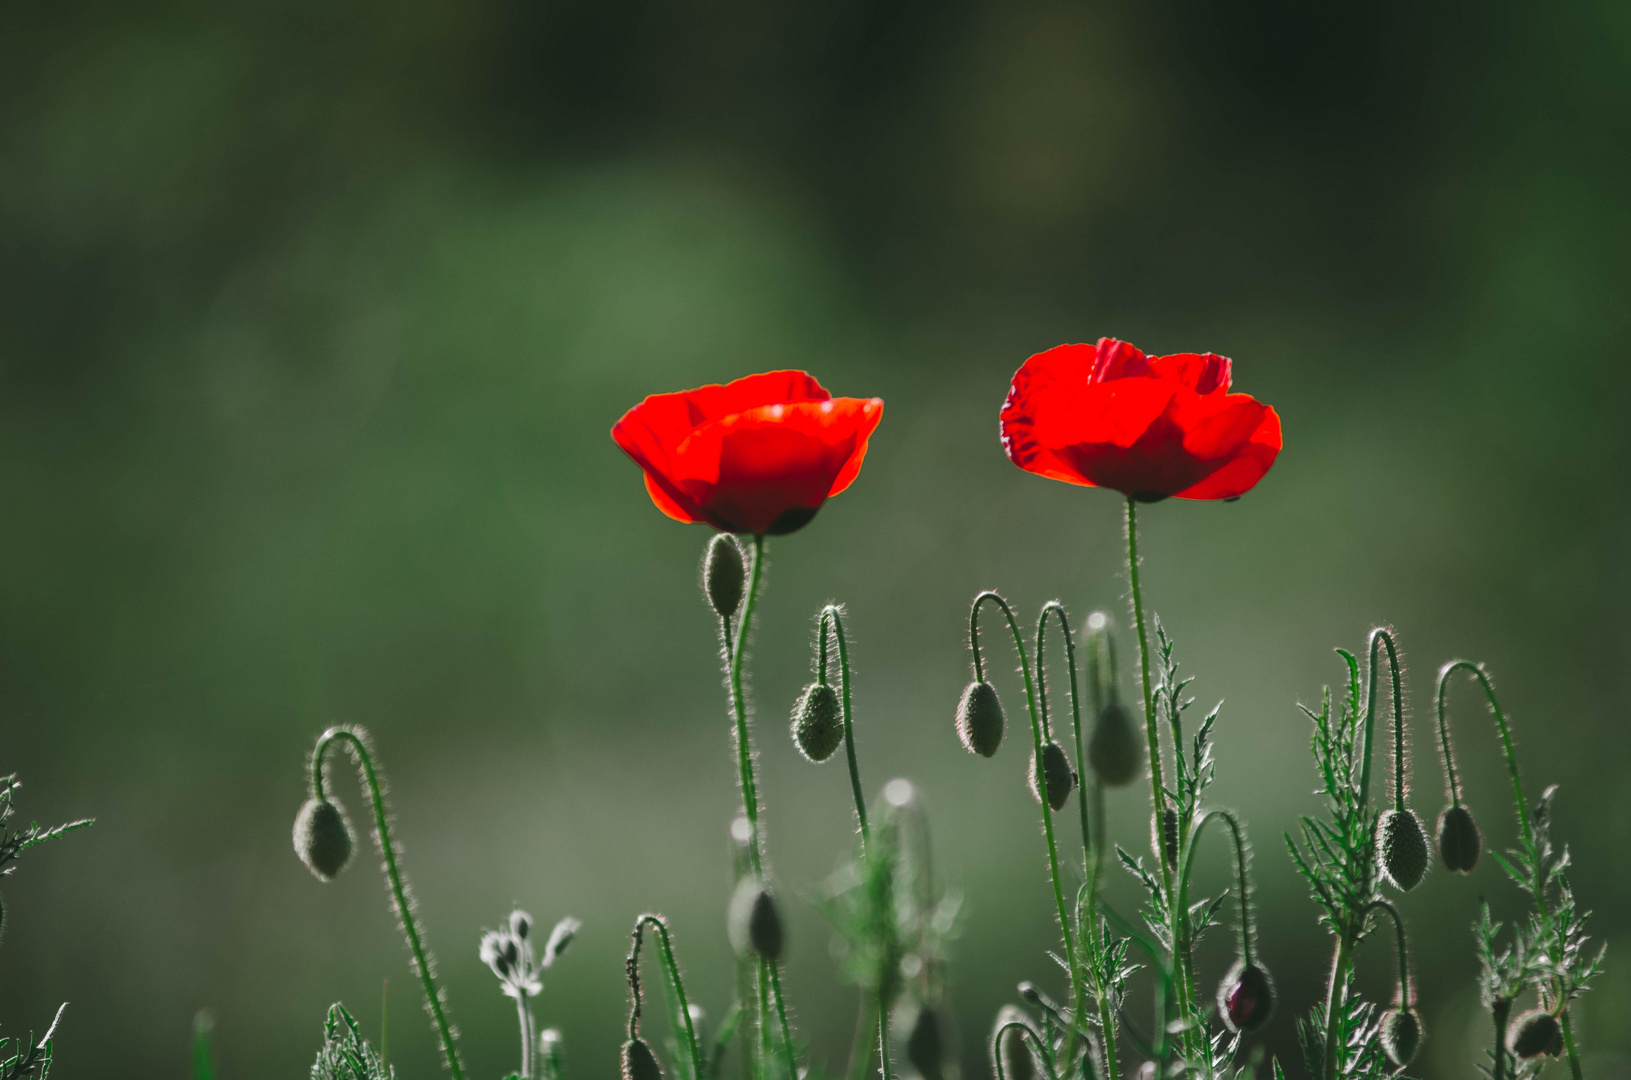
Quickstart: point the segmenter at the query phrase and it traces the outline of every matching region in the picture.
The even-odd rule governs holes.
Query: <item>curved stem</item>
[[[1384,910],[1392,918],[1396,934],[1398,957],[1398,981],[1401,1006],[1407,1008],[1413,1007],[1413,996],[1411,990],[1407,936],[1404,922],[1401,914],[1393,903],[1385,899],[1377,898],[1363,909],[1362,918],[1375,910]]]
[[[1402,672],[1393,636],[1386,627],[1377,627],[1370,634],[1368,653],[1368,682],[1364,716],[1360,794],[1361,803],[1368,803],[1369,795],[1377,688],[1377,669],[1380,648],[1386,648],[1392,680],[1394,730],[1394,793],[1395,809],[1403,810],[1405,789],[1404,764],[1404,703],[1402,685]]]
[[[1056,599],[1044,605],[1040,613],[1036,634],[1037,675],[1039,697],[1045,717],[1047,713],[1045,647],[1047,622],[1050,613],[1055,615],[1064,639],[1069,677],[1069,686],[1073,728],[1076,772],[1079,784],[1085,784],[1088,774],[1085,765],[1084,746],[1077,677],[1076,650],[1065,607]],[[1078,797],[1084,857],[1084,865],[1091,860],[1092,845],[1087,800],[1084,794],[1079,792]]]
[[[1236,815],[1231,810],[1216,808],[1207,812],[1190,830],[1185,856],[1179,873],[1180,906],[1186,911],[1188,906],[1188,892],[1193,858],[1202,832],[1207,824],[1215,818],[1223,819],[1229,827],[1233,842],[1237,880],[1237,899],[1240,923],[1240,948],[1242,960],[1248,965],[1254,964],[1255,937],[1250,901],[1250,886],[1248,874],[1249,849],[1246,844],[1243,830]]]
[[[753,873],[762,877],[761,843],[758,825],[758,801],[742,675],[743,662],[753,614],[762,578],[766,539],[761,535],[754,535],[749,579],[741,617],[732,641],[729,618],[721,618],[727,652],[726,664],[734,718],[740,785],[745,816],[748,822],[750,835],[748,851]]]
[[[842,620],[843,608],[836,604],[829,604],[820,613],[818,682],[827,683],[828,629],[830,623],[836,640],[839,663],[841,711],[844,739],[853,798],[862,841],[863,859],[870,848],[870,830],[854,742],[847,637]]]
[[[440,1043],[446,1067],[454,1080],[462,1080],[463,1074],[453,1030],[447,1016],[445,1003],[434,977],[433,960],[423,942],[414,914],[412,898],[398,863],[396,848],[391,838],[382,785],[363,731],[359,728],[338,726],[330,728],[319,737],[312,756],[311,769],[313,797],[326,798],[324,762],[327,751],[334,742],[344,742],[359,768],[360,778],[370,797],[375,825],[375,840],[381,852],[394,905],[412,956],[414,968],[419,977]]]
[[[674,997],[684,1036],[685,1044],[693,1064],[693,1077],[703,1077],[703,1061],[681,975],[675,958],[667,922],[661,915],[646,913],[637,917],[632,934],[631,952],[626,963],[632,998],[629,1038],[636,1037],[641,1010],[641,994],[638,962],[645,928],[649,926],[657,933],[661,951],[660,960]]]
[[[1020,1037],[1022,1041],[1028,1040],[1035,1048],[1034,1055],[1041,1063],[1047,1080],[1055,1080],[1056,1075],[1051,1055],[1047,1052],[1045,1042],[1026,1022],[1018,1020],[1010,1020],[997,1028],[992,1037],[992,1053],[995,1069],[996,1080],[1007,1080],[1005,1070],[1002,1062],[1001,1043],[1003,1038],[1010,1029],[1018,1029],[1021,1033]]]
[[[1064,946],[1064,955],[1071,961],[1067,964],[1072,990],[1072,1000],[1079,1003],[1082,999],[1080,966],[1074,962],[1075,945],[1061,878],[1052,812],[1047,795],[1045,777],[1040,776],[1044,742],[1042,725],[1029,662],[1019,625],[1008,602],[994,591],[987,590],[976,597],[971,608],[970,631],[977,678],[983,678],[978,632],[978,617],[983,604],[988,601],[996,604],[1004,614],[1019,658],[1033,738],[1033,749],[1038,765],[1040,802],[1052,885],[1056,903],[1056,910]],[[1067,1035],[1067,1054],[1072,1047],[1075,1035],[1074,1024]]]

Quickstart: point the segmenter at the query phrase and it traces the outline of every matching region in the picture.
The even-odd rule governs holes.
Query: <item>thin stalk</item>
[[[972,605],[970,619],[970,638],[973,651],[976,677],[983,680],[983,663],[979,646],[978,619],[982,604],[988,600],[998,605],[1005,617],[1019,658],[1033,738],[1033,750],[1038,763],[1041,810],[1052,884],[1066,958],[1075,956],[1073,935],[1062,883],[1052,813],[1047,796],[1045,778],[1040,776],[1043,751],[1043,734],[1031,670],[1021,630],[1010,606],[998,593],[989,590],[978,595]],[[1079,966],[1071,962],[1068,966],[1074,1002],[1082,1000]],[[1067,1035],[1066,1049],[1067,1057],[1074,1044],[1075,1032],[1073,1024]]]
[[[842,620],[842,608],[835,604],[825,606],[820,617],[818,682],[827,683],[828,627],[830,623],[836,640],[839,663],[841,710],[845,747],[855,809],[862,841],[863,859],[870,848],[870,831],[853,734],[849,660],[847,648],[847,637]]]
[[[1100,955],[1103,946],[1098,908],[1097,869],[1089,865],[1089,879],[1079,890],[1077,902],[1077,924],[1079,937],[1090,941],[1093,955]],[[1117,1029],[1105,986],[1100,981],[1094,968],[1093,986],[1099,1017],[1105,1063],[1105,1076],[1111,1080],[1119,1080],[1116,1040]]]
[[[646,913],[637,917],[632,936],[631,954],[628,961],[630,978],[635,1000],[630,1035],[636,1034],[633,1025],[638,1019],[640,1008],[638,961],[645,927],[650,927],[657,933],[660,949],[659,960],[676,1004],[675,1010],[681,1022],[677,1038],[683,1033],[684,1047],[692,1060],[693,1076],[699,1079],[703,1076],[703,1061],[701,1049],[696,1036],[688,999],[674,954],[669,929],[663,916],[652,913]]]
[[[755,606],[762,578],[766,538],[756,534],[753,538],[749,579],[742,614],[732,643],[729,617],[723,617],[722,622],[727,652],[726,660],[734,720],[740,784],[744,811],[750,831],[749,850],[750,864],[755,875],[762,877],[761,842],[758,825],[759,808],[742,674],[743,661]]]
[[[847,1073],[847,1080],[863,1080],[871,1055],[875,1018],[882,1009],[874,1009],[868,995],[863,993],[856,1025],[856,1033],[852,1044]]]
[[[1385,647],[1388,657],[1392,683],[1395,736],[1395,809],[1403,810],[1403,707],[1402,672],[1391,631],[1379,626],[1370,635],[1368,653],[1368,681],[1364,717],[1360,793],[1360,802],[1368,804],[1370,785],[1374,724],[1376,708],[1379,650]]]
[[[1250,902],[1250,887],[1247,869],[1249,854],[1242,828],[1235,814],[1227,809],[1218,808],[1209,811],[1191,828],[1184,860],[1181,864],[1179,879],[1180,903],[1185,911],[1188,907],[1188,892],[1194,854],[1201,834],[1207,824],[1215,818],[1224,820],[1231,832],[1235,861],[1240,928],[1239,939],[1241,958],[1248,966],[1254,963],[1254,942],[1253,923]]]
[[[533,1018],[528,997],[523,990],[517,993],[516,999],[522,1047],[521,1064],[521,1077],[525,1080],[534,1080],[536,1073],[534,1054],[535,1042],[533,1032]]]
[[[1391,918],[1395,928],[1398,957],[1398,982],[1401,1006],[1407,1008],[1413,1007],[1413,995],[1410,983],[1410,971],[1406,930],[1402,916],[1394,904],[1387,900],[1378,898],[1364,908],[1364,916],[1375,910],[1384,910]]]
[[[996,1080],[1007,1080],[1006,1073],[1002,1062],[1001,1041],[1010,1029],[1018,1029],[1021,1033],[1020,1037],[1023,1042],[1027,1040],[1034,1046],[1033,1056],[1041,1062],[1046,1080],[1056,1080],[1056,1073],[1052,1057],[1047,1051],[1045,1042],[1027,1023],[1017,1020],[1011,1020],[999,1027],[993,1034],[991,1046]]]
[[[888,1005],[880,996],[878,1001],[879,1047],[882,1080],[893,1080],[893,1068],[890,1054],[889,1039],[890,1022],[888,1014]]]
[[[766,960],[762,962],[769,975],[773,998],[778,1018],[782,1038],[785,1063],[789,1080],[798,1080],[797,1062],[785,1008],[779,973],[779,965],[774,961]]]
[[[1052,738],[1048,725],[1049,711],[1047,701],[1045,648],[1049,614],[1055,615],[1064,639],[1072,716],[1078,783],[1084,774],[1081,714],[1078,690],[1075,648],[1067,614],[1062,604],[1056,600],[1044,604],[1039,614],[1035,640],[1037,697],[1046,735]],[[1065,1046],[1065,1060],[1067,1064],[1074,1049],[1075,1027],[1085,1009],[1085,989],[1080,978],[1072,976],[1071,981],[1072,998],[1070,1004],[1071,1027]],[[1081,820],[1084,848],[1088,844],[1089,824],[1085,794],[1078,792],[1077,799]],[[1083,962],[1071,949],[1070,938],[1067,934],[1066,960],[1073,973]]]
[[[318,798],[326,798],[324,759],[331,744],[337,741],[345,743],[359,769],[361,780],[370,798],[375,824],[375,841],[381,852],[394,905],[404,932],[442,1050],[445,1065],[454,1080],[462,1080],[463,1074],[453,1030],[447,1016],[445,1004],[434,977],[433,960],[425,946],[413,912],[413,905],[391,836],[381,783],[362,729],[338,726],[329,728],[318,740],[312,756],[311,775],[313,795]]]
[[[1337,1056],[1333,1049],[1336,1036],[1337,1010],[1341,1005],[1338,996],[1346,984],[1353,946],[1348,933],[1344,932],[1340,937],[1334,958],[1331,979],[1326,998],[1326,1024],[1323,1047],[1323,1074],[1326,1080],[1334,1080],[1336,1073]]]

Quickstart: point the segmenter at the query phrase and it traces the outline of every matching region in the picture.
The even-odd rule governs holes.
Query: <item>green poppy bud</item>
[[[781,957],[784,944],[784,933],[778,910],[770,891],[755,878],[746,877],[738,886],[732,899],[728,914],[729,938],[739,955],[756,954],[765,959],[775,961]]]
[[[1562,1029],[1557,1017],[1545,1010],[1537,1009],[1522,1014],[1513,1024],[1508,1034],[1508,1050],[1520,1059],[1529,1059],[1542,1055],[1557,1057],[1564,1049]]]
[[[1125,786],[1137,777],[1143,756],[1143,741],[1127,709],[1118,702],[1112,702],[1099,713],[1087,748],[1089,764],[1104,784],[1110,787]]]
[[[923,1080],[942,1080],[944,1047],[939,1021],[936,1012],[928,1006],[921,1006],[910,1030],[906,1044],[906,1055],[909,1062]]]
[[[662,1070],[648,1044],[642,1038],[636,1037],[625,1042],[621,1053],[622,1074],[623,1080],[662,1080]]]
[[[791,727],[794,740],[801,752],[812,762],[823,762],[835,752],[843,740],[843,731],[839,697],[830,685],[818,682],[808,686],[795,705]]]
[[[1022,1031],[1017,1028],[1008,1028],[1000,1037],[998,1049],[1004,1080],[1035,1080],[1037,1073],[1035,1059]],[[1012,1021],[1024,1021],[1024,1014],[1012,1006],[1006,1006],[998,1012],[997,1025],[999,1029]]]
[[[320,881],[331,881],[348,865],[355,848],[354,832],[342,806],[337,802],[324,798],[312,797],[303,804],[294,823],[293,840],[295,851],[301,860]]]
[[[1062,747],[1055,740],[1043,744],[1040,770],[1046,787],[1048,805],[1056,812],[1062,810],[1067,803],[1076,781],[1075,774]],[[1029,772],[1029,783],[1032,794],[1040,802],[1042,797],[1038,779],[1037,757],[1033,751]]]
[[[1379,1031],[1380,1040],[1388,1058],[1397,1070],[1407,1068],[1415,1056],[1422,1038],[1422,1026],[1418,1014],[1409,1007],[1395,1007],[1384,1012]]]
[[[959,738],[969,752],[989,758],[996,753],[1003,739],[1006,723],[1003,710],[994,687],[988,682],[980,680],[969,684],[961,697],[957,711],[956,727]]]
[[[1177,811],[1172,805],[1163,808],[1158,817],[1152,815],[1151,836],[1152,850],[1159,853],[1169,868],[1176,868],[1178,861],[1180,835],[1180,819]]]
[[[1238,960],[1230,972],[1220,984],[1217,993],[1218,1012],[1232,1033],[1251,1033],[1264,1026],[1272,1014],[1275,1002],[1275,992],[1272,980],[1266,970],[1258,965]]]
[[[1429,865],[1430,855],[1424,827],[1413,810],[1388,810],[1382,815],[1378,830],[1381,859],[1384,872],[1395,888],[1402,892],[1411,890],[1421,882]]]
[[[720,532],[714,536],[707,549],[703,563],[703,580],[705,592],[711,605],[720,618],[727,619],[735,614],[743,599],[745,578],[744,563],[740,547],[732,536]]]
[[[1481,850],[1481,834],[1473,816],[1467,807],[1457,805],[1445,808],[1438,819],[1436,833],[1438,851],[1446,867],[1452,871],[1465,874],[1471,872],[1478,862]]]

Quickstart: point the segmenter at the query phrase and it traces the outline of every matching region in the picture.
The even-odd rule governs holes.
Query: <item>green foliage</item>
[[[361,1034],[356,1022],[341,1003],[330,1006],[325,1022],[325,1042],[312,1067],[310,1080],[395,1080],[395,1073]]]

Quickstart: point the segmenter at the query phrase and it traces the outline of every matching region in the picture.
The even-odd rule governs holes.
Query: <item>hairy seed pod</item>
[[[1481,851],[1481,835],[1473,815],[1466,806],[1454,805],[1446,808],[1439,817],[1436,832],[1437,847],[1442,860],[1449,870],[1465,874],[1471,872],[1477,864]]]
[[[959,702],[956,719],[956,729],[960,740],[969,752],[989,758],[995,754],[1000,746],[1005,732],[1006,722],[1003,710],[994,687],[988,682],[981,680],[969,683]]]
[[[770,891],[758,880],[748,876],[739,884],[732,899],[728,915],[729,938],[739,955],[755,954],[767,960],[776,961],[781,957],[784,944],[784,933],[777,906]]]
[[[1508,1050],[1520,1059],[1529,1059],[1544,1055],[1557,1057],[1564,1049],[1562,1028],[1556,1016],[1542,1009],[1535,1009],[1520,1015],[1511,1027],[1508,1037]]]
[[[623,1080],[662,1080],[662,1070],[648,1044],[642,1038],[636,1037],[625,1042],[621,1053],[622,1074]]]
[[[1380,1040],[1390,1062],[1398,1069],[1405,1069],[1414,1058],[1422,1040],[1422,1025],[1418,1014],[1410,1007],[1395,1007],[1384,1012],[1379,1031]]]
[[[1421,882],[1431,861],[1424,827],[1413,810],[1388,810],[1382,815],[1378,829],[1378,840],[1383,870],[1393,886],[1402,892],[1411,890]]]
[[[740,547],[732,536],[720,532],[713,537],[706,551],[703,564],[704,590],[712,607],[720,618],[727,619],[735,614],[743,598],[745,577],[744,562]]]
[[[1053,811],[1059,812],[1067,803],[1077,780],[1062,746],[1051,740],[1042,745],[1041,774],[1046,786],[1048,804]],[[1038,775],[1037,758],[1033,751],[1030,763],[1028,780],[1031,792],[1040,803],[1042,798]]]
[[[1127,709],[1118,702],[1112,702],[1099,713],[1088,746],[1088,758],[1090,766],[1107,787],[1125,786],[1137,777],[1143,758],[1143,741]]]
[[[909,1062],[923,1080],[942,1080],[944,1047],[939,1020],[935,1010],[926,1005],[919,1008],[906,1042],[906,1055]]]
[[[1178,863],[1180,832],[1180,819],[1177,811],[1172,805],[1163,808],[1159,816],[1152,816],[1151,825],[1151,840],[1152,850],[1159,854],[1170,868],[1176,868]]]
[[[318,879],[325,882],[332,880],[348,865],[355,849],[354,832],[342,806],[336,801],[313,797],[305,802],[298,813],[293,826],[293,844],[298,857]]]
[[[843,731],[840,703],[837,694],[829,684],[817,682],[809,685],[795,704],[791,726],[793,738],[800,751],[812,762],[823,762],[833,754],[843,741]]]
[[[1000,1037],[997,1050],[1005,1080],[1035,1080],[1037,1072],[1034,1056],[1021,1030],[1017,1028],[1008,1028]],[[999,1030],[1011,1022],[1025,1020],[1024,1013],[1012,1006],[1005,1006],[998,1012],[997,1025]]]
[[[1272,1014],[1275,1002],[1275,991],[1272,979],[1266,969],[1256,964],[1247,964],[1242,960],[1238,960],[1219,986],[1217,997],[1218,1010],[1229,1030],[1234,1033],[1248,1033],[1257,1031],[1267,1023]]]
[[[519,941],[526,941],[532,929],[532,919],[528,913],[520,909],[514,909],[509,918],[510,933]]]

